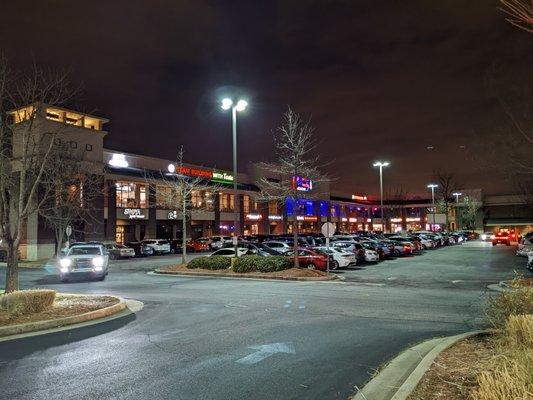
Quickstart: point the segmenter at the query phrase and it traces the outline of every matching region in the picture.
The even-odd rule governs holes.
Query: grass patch
[[[0,311],[7,314],[10,317],[17,317],[23,315],[39,313],[53,306],[53,304],[57,293],[53,290],[43,289],[32,289],[30,290],[22,290],[0,295]]]
[[[488,305],[486,312],[487,318],[493,327],[497,329],[501,329],[505,327],[507,321],[511,315],[522,315],[533,314],[533,286],[522,286],[523,278],[517,275],[510,284],[511,290],[500,292],[496,295],[491,295],[488,299]]]
[[[119,302],[118,298],[110,296],[90,296],[62,295],[60,294],[55,296],[55,300],[51,306],[39,312],[26,314],[11,315],[4,311],[0,310],[0,326],[5,326],[26,323],[49,320],[83,314],[87,312],[93,311],[113,305]]]

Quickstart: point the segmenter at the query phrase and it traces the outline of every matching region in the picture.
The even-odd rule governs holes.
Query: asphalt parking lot
[[[146,275],[147,270],[157,265],[175,262],[180,257],[168,256],[114,262],[107,281],[61,284],[53,271],[45,269],[28,269],[21,272],[22,287],[50,287],[62,292],[109,293],[143,301],[146,307],[131,318],[79,329],[9,342],[0,342],[0,382],[6,399],[125,399],[140,398],[163,399],[345,399],[365,383],[379,366],[410,345],[435,336],[449,335],[485,327],[483,305],[487,294],[486,285],[511,277],[515,268],[523,264],[523,259],[515,257],[513,248],[487,246],[479,241],[468,244],[428,251],[423,255],[396,259],[338,273],[346,279],[341,282],[291,282]]]

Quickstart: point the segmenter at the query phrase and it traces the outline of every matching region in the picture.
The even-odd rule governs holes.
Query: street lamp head
[[[390,165],[391,164],[387,161],[381,162],[383,161],[378,161],[374,162],[373,166],[376,167],[386,167]]]
[[[455,192],[451,195],[456,196],[457,196],[457,197],[462,195],[462,193],[460,192]]]
[[[170,173],[174,173],[176,169],[175,170],[175,165],[173,164],[169,164],[167,168]]]
[[[438,185],[436,184],[431,183],[433,184],[429,184],[428,183],[427,188],[433,189],[438,187]]]
[[[245,110],[248,104],[248,102],[242,99],[238,101],[235,107],[237,111],[241,112]]]
[[[221,107],[224,110],[228,110],[232,107],[233,103],[233,101],[229,98],[225,98],[222,100]]]

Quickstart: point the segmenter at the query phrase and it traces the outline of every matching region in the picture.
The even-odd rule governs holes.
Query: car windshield
[[[100,248],[98,247],[72,247],[69,252],[68,255],[99,255],[100,253]]]

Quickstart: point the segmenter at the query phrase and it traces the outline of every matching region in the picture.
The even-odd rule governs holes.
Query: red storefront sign
[[[208,179],[212,179],[214,173],[210,170],[201,169],[197,168],[189,167],[182,167],[184,166],[177,168],[177,172],[181,174],[195,177],[199,177]]]

